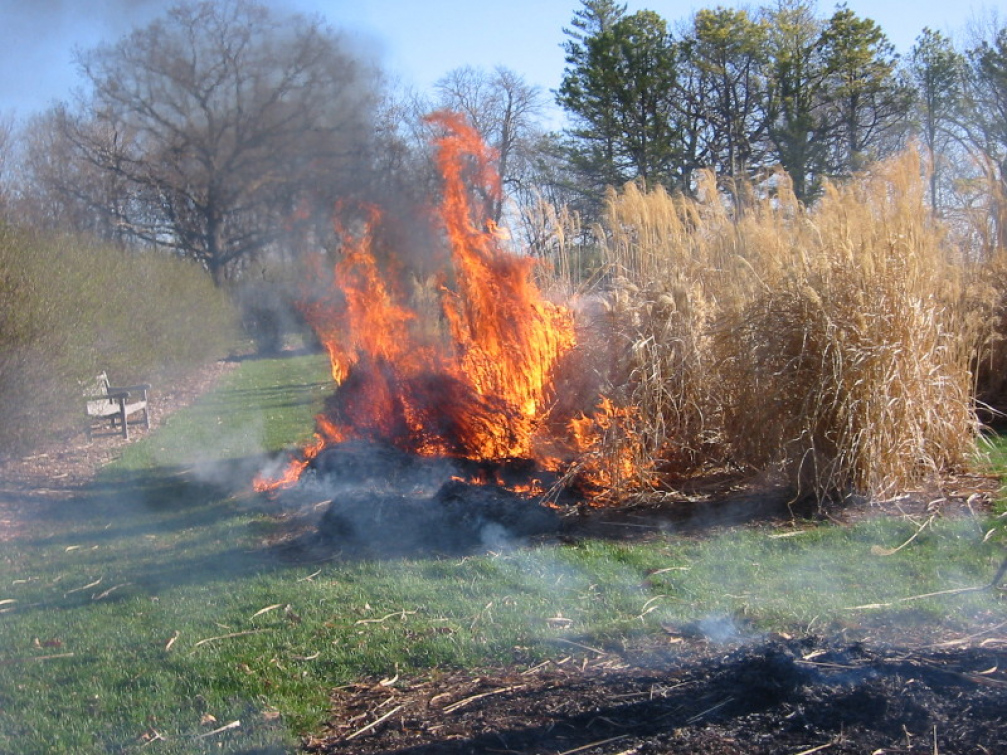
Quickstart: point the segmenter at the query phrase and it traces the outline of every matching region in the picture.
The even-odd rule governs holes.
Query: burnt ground
[[[328,731],[305,742],[308,752],[401,755],[457,755],[499,753],[620,755],[670,753],[698,755],[759,755],[827,753],[1007,753],[1007,651],[1001,640],[984,646],[924,645],[911,648],[853,642],[838,635],[795,639],[775,635],[737,646],[714,646],[691,640],[689,646],[657,645],[633,652],[564,658],[523,670],[515,669],[476,674],[447,674],[409,680],[376,680],[334,690],[332,697],[333,717]]]
[[[401,755],[460,755],[464,753],[524,753],[548,755],[644,755],[653,753],[809,755],[813,753],[1007,753],[1007,621],[991,614],[984,627],[965,637],[922,625],[908,615],[900,626],[834,626],[817,636],[716,636],[701,625],[670,627],[629,647],[592,647],[590,639],[557,647],[555,659],[537,665],[473,670],[436,670],[423,677],[366,680],[332,690],[330,724],[303,741],[305,752]],[[697,534],[756,523],[791,523],[795,516],[850,521],[873,516],[905,517],[917,522],[929,516],[973,516],[982,512],[999,484],[993,477],[964,477],[885,502],[854,502],[836,510],[794,510],[782,497],[736,488],[726,479],[702,481],[688,498],[617,510],[588,510],[562,519],[561,538],[639,539],[674,532]],[[88,445],[81,439],[53,443],[27,458],[0,460],[0,542],[19,537],[26,527],[62,506],[121,450],[122,441],[111,434]],[[213,385],[230,366],[218,363],[192,378],[184,390],[162,395],[154,405],[154,427]],[[454,485],[439,492],[438,504],[449,510],[470,492]],[[332,523],[341,532],[347,524],[339,508],[333,508]]]

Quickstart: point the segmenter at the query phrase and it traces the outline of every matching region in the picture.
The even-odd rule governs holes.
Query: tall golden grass
[[[977,430],[974,410],[972,368],[981,331],[979,288],[968,288],[966,267],[925,204],[926,183],[918,154],[908,152],[843,185],[829,186],[818,204],[808,209],[796,201],[786,177],[779,174],[752,195],[742,212],[734,212],[710,175],[703,178],[696,200],[630,185],[609,194],[603,235],[605,260],[611,276],[605,295],[608,322],[626,355],[611,374],[608,396],[633,420],[620,422],[621,433],[606,433],[603,456],[620,465],[618,497],[647,492],[716,463],[750,471],[779,473],[800,496],[888,495],[970,462]],[[625,474],[626,454],[638,456],[637,476]]]

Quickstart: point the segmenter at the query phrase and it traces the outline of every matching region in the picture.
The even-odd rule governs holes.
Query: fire
[[[595,503],[599,503],[635,487],[641,479],[654,475],[654,462],[643,446],[643,438],[632,429],[637,424],[635,408],[618,406],[609,397],[602,397],[596,410],[590,414],[583,414],[570,420],[568,426],[570,443],[578,455],[578,483],[587,492],[591,492]]]
[[[302,472],[325,445],[325,440],[316,434],[315,439],[312,443],[302,449],[300,459],[292,459],[287,466],[277,477],[267,480],[261,477],[257,477],[253,484],[254,488],[259,492],[279,487],[288,487],[296,484]]]
[[[506,249],[507,235],[488,218],[484,209],[499,198],[500,182],[492,167],[492,156],[473,129],[458,115],[437,112],[429,118],[444,134],[436,141],[436,163],[443,181],[442,198],[431,217],[446,247],[448,264],[435,276],[436,318],[416,304],[415,292],[408,289],[407,252],[382,247],[382,233],[387,221],[378,207],[363,207],[354,226],[335,226],[343,244],[342,257],[331,272],[333,285],[328,294],[305,305],[305,314],[328,353],[337,390],[317,420],[316,438],[279,478],[257,480],[258,490],[293,484],[309,461],[328,444],[358,438],[383,442],[410,453],[483,461],[532,458],[548,468],[546,428],[555,368],[575,344],[572,313],[546,300],[532,278],[534,261]]]

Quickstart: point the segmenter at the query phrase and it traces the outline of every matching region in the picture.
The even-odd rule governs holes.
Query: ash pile
[[[485,475],[485,466],[453,459],[426,457],[406,453],[386,445],[360,441],[351,441],[327,447],[315,457],[302,481],[331,497],[318,523],[314,544],[353,557],[402,557],[416,555],[460,555],[512,548],[559,531],[562,519],[557,511],[542,504],[539,499],[515,493],[500,484],[467,482]],[[505,470],[508,476],[528,474],[518,462]]]

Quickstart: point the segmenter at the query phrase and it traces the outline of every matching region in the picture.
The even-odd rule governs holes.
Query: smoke
[[[414,455],[378,443],[350,441],[325,448],[301,476],[296,487],[275,494],[274,503],[281,508],[298,513],[301,523],[311,525],[312,533],[300,543],[309,549],[341,554],[348,557],[384,558],[511,551],[538,536],[555,534],[561,525],[558,514],[535,501],[491,484],[474,484],[462,480],[472,476],[472,468],[464,469],[465,461]]]
[[[0,114],[12,112],[22,118],[41,111],[57,102],[70,100],[81,83],[74,62],[75,50],[86,50],[105,43],[113,43],[132,30],[146,25],[177,4],[179,0],[35,0],[0,0],[0,69],[5,73],[0,78]],[[301,12],[309,10],[311,4],[300,0],[257,0],[276,11]]]
[[[168,0],[95,0],[83,3],[72,0],[40,0],[28,3],[17,0],[0,0],[0,67],[5,73],[0,79],[0,112],[12,110],[22,117],[44,109],[55,102],[69,99],[80,82],[76,74],[73,61],[74,51],[117,39],[134,27],[147,23],[173,4]]]

